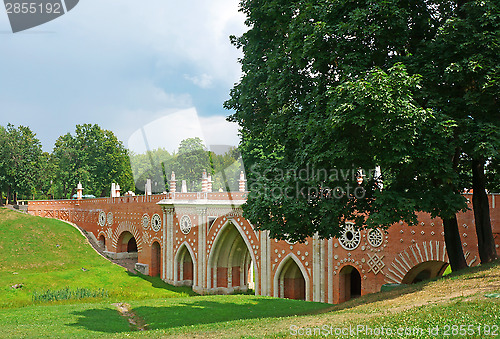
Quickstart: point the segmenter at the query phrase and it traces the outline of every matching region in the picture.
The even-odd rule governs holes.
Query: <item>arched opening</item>
[[[403,284],[412,284],[442,276],[449,264],[445,262],[439,261],[426,261],[415,266],[408,271],[401,282]]]
[[[103,248],[105,251],[106,247],[106,240],[104,235],[102,233],[98,240],[98,243],[99,247]]]
[[[127,246],[127,252],[130,253],[137,252],[137,245],[136,241],[134,237],[133,237],[128,241]]]
[[[151,251],[151,260],[150,275],[152,276],[156,276],[160,274],[161,270],[161,249],[160,244],[156,241],[152,244]]]
[[[192,286],[194,279],[194,269],[193,260],[191,254],[186,245],[183,245],[179,251],[177,256],[176,275],[176,284],[179,285]]]
[[[256,288],[253,285],[255,265],[251,254],[245,241],[236,227],[230,221],[220,232],[212,249],[209,261],[209,270],[208,285],[212,292],[219,293],[231,293],[235,291],[246,291],[250,288]]]
[[[138,254],[138,248],[136,240],[132,233],[125,231],[120,236],[117,242],[117,258],[124,259],[135,259],[137,262]],[[130,263],[133,264],[133,262]]]
[[[118,252],[127,252],[131,253],[133,252],[137,252],[137,245],[136,241],[134,237],[130,232],[126,231],[120,235],[120,236],[118,240],[117,249]]]
[[[354,266],[347,265],[342,268],[339,274],[339,284],[340,282],[339,290],[339,302],[344,302],[357,297],[361,296],[361,277],[359,272]]]
[[[280,272],[276,272],[279,274],[279,278],[278,282],[279,286],[278,297],[291,299],[306,300],[306,295],[305,280],[303,275],[299,267],[295,261],[290,257],[282,267]]]
[[[360,296],[361,296],[361,277],[357,269],[353,269],[351,272],[350,280],[351,298],[356,298]]]

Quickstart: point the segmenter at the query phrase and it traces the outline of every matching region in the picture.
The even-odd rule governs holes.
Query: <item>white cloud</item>
[[[190,81],[201,88],[208,89],[206,88],[211,88],[213,83],[212,82],[213,77],[205,73],[199,76],[190,76],[186,74],[184,76],[185,79]]]
[[[237,60],[242,55],[229,42],[229,34],[240,35],[245,31],[243,14],[237,12],[238,0],[194,0],[187,2],[168,0],[152,0],[140,2],[129,0],[84,0],[64,16],[24,33],[0,34],[2,53],[0,60],[0,100],[8,114],[0,114],[0,126],[12,122],[32,127],[41,139],[45,150],[50,150],[56,137],[72,131],[77,123],[95,123],[113,131],[124,141],[137,128],[178,110],[185,110],[194,106],[205,115],[216,115],[216,120],[207,122],[200,118],[206,137],[217,141],[222,137],[203,124],[216,124],[231,134],[233,143],[237,144],[237,128],[225,126],[220,98],[226,97],[241,73]],[[7,32],[10,28],[7,17],[4,13],[0,18],[0,30]],[[174,149],[179,142],[172,140]]]
[[[240,35],[247,29],[244,25],[245,16],[238,12],[238,0],[213,0],[209,1],[197,0],[182,2],[170,0],[153,0],[138,3],[132,0],[87,0],[79,3],[77,7],[66,16],[73,16],[66,19],[64,28],[76,33],[85,41],[92,36],[92,44],[98,45],[102,51],[123,51],[122,57],[126,59],[139,52],[149,51],[159,57],[161,70],[167,72],[170,67],[185,63],[196,65],[201,73],[211,74],[214,79],[232,84],[239,78],[240,68],[236,61],[240,53],[229,41],[229,35]]]

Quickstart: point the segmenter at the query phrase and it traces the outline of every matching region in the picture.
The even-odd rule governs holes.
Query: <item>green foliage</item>
[[[177,180],[186,180],[189,191],[201,191],[201,175],[204,170],[208,171],[210,167],[209,155],[201,139],[199,137],[182,140],[179,146],[175,162],[173,163],[172,168],[176,175]]]
[[[489,192],[500,193],[500,156],[491,159],[489,163],[487,164],[486,168],[486,172],[488,179],[488,184],[487,188],[491,191]]]
[[[55,187],[52,188],[58,198],[69,198],[74,194],[77,183],[81,182],[85,190],[85,194],[92,194],[99,197],[108,196],[112,182],[118,183],[124,192],[134,188],[133,177],[128,152],[123,145],[111,131],[102,129],[97,125],[84,124],[76,126],[75,136],[67,134],[58,138],[53,151],[53,155],[55,167]]]
[[[360,226],[386,226],[398,220],[415,221],[414,211],[425,211],[444,218],[451,218],[466,206],[460,190],[470,185],[465,172],[470,172],[470,158],[492,161],[489,174],[495,175],[492,158],[498,155],[500,129],[498,120],[499,38],[498,3],[493,1],[441,1],[411,2],[395,0],[383,1],[254,1],[241,2],[241,9],[247,16],[248,32],[231,41],[245,53],[241,61],[244,74],[224,106],[237,112],[228,118],[241,126],[242,141],[240,147],[248,172],[250,193],[243,213],[259,228],[271,230],[271,236],[282,238],[288,236],[300,240],[317,232],[324,237],[338,235],[339,227],[347,220],[354,220]],[[373,176],[376,165],[383,169],[380,177]],[[357,178],[366,175],[358,188]]]
[[[177,192],[181,189],[182,180],[186,180],[189,192],[201,191],[201,177],[204,170],[211,174],[213,183],[212,187],[214,191],[221,189],[229,191],[237,191],[239,176],[243,168],[238,149],[234,148],[230,149],[224,154],[218,154],[207,150],[201,139],[197,138],[190,138],[181,141],[177,153],[170,154],[167,150],[160,148],[155,150],[149,151],[144,154],[135,154],[131,155],[131,161],[134,177],[136,184],[136,193],[142,193],[147,179],[152,179],[152,192],[161,192],[167,189],[172,172],[175,172],[177,183]]]
[[[135,193],[144,193],[145,184],[147,179],[152,179],[152,190],[156,193],[165,191],[168,183],[168,174],[167,170],[170,169],[174,156],[169,153],[166,149],[158,148],[158,149],[146,152],[145,154],[131,154],[130,158],[133,175],[135,183]]]
[[[103,130],[97,125],[84,124],[76,126],[76,133],[74,137],[69,133],[58,138],[51,154],[42,151],[40,142],[29,128],[21,126],[17,128],[9,124],[6,128],[0,127],[0,198],[5,192],[9,201],[14,201],[18,198],[25,199],[70,198],[75,192],[76,185],[81,181],[86,189],[85,193],[100,196],[108,195],[111,182],[118,182],[123,190],[126,191],[133,188],[133,177],[127,150],[111,131]]]
[[[20,126],[17,128],[10,124],[5,128],[0,128],[0,194],[2,190],[7,193],[7,197],[14,202],[19,198],[32,198],[40,184],[40,175],[42,168],[41,163],[42,155],[41,144],[29,127]]]
[[[469,170],[471,161],[475,159],[485,163],[498,156],[500,145],[500,114],[498,108],[500,88],[500,21],[500,6],[497,1],[474,1],[461,2],[441,25],[434,36],[416,50],[416,55],[407,57],[407,65],[411,71],[422,75],[422,90],[416,93],[421,103],[442,112],[455,121],[456,125],[454,132],[462,152],[466,154]]]

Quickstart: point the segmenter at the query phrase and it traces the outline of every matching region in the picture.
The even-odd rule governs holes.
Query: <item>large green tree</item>
[[[136,184],[136,192],[143,192],[144,186],[147,179],[151,179],[153,192],[163,192],[169,185],[170,178],[172,172],[175,172],[177,182],[177,190],[180,191],[183,179],[187,181],[188,190],[192,192],[201,190],[201,177],[204,170],[212,176],[212,189],[215,191],[221,189],[229,191],[237,191],[239,187],[238,179],[243,168],[240,154],[237,148],[230,148],[223,154],[218,154],[212,151],[208,151],[200,138],[189,138],[181,141],[177,153],[170,154],[167,150],[160,148],[141,154],[131,154],[131,160],[134,177]]]
[[[472,174],[469,185],[473,190],[473,205],[477,237],[481,262],[489,262],[497,258],[494,240],[492,234],[488,200],[485,189],[489,186],[486,174],[486,165],[498,157],[500,145],[500,112],[498,106],[500,91],[500,9],[498,1],[474,1],[463,0],[453,2],[453,11],[441,25],[432,40],[419,46],[415,54],[407,58],[407,63],[413,72],[423,74],[423,85],[419,100],[422,104],[438,110],[455,121],[457,125],[455,130],[456,150],[466,163],[464,168]]]
[[[3,204],[3,192],[6,188],[7,184],[6,178],[7,180],[7,172],[6,174],[7,166],[6,151],[3,146],[0,149],[0,206],[4,205]],[[0,145],[5,145],[6,132],[4,127],[0,125]]]
[[[85,194],[93,194],[100,197],[109,195],[112,181],[118,183],[123,191],[131,190],[134,186],[133,177],[128,152],[123,145],[111,131],[102,129],[98,125],[85,124],[76,126],[75,137],[68,133],[57,140],[52,154],[56,165],[56,177],[58,197],[68,198],[73,195],[77,184],[81,182],[85,189]]]
[[[242,151],[248,168],[251,191],[245,213],[259,227],[271,230],[272,235],[279,237],[289,234],[299,239],[317,232],[324,237],[339,234],[338,225],[349,219],[356,220],[359,225],[387,225],[398,220],[413,221],[415,211],[425,211],[443,217],[448,252],[454,270],[465,266],[455,213],[465,208],[465,200],[459,193],[458,165],[466,149],[464,145],[481,135],[463,127],[463,122],[452,107],[443,108],[449,95],[426,86],[429,82],[441,87],[443,80],[427,71],[420,85],[412,84],[403,67],[392,68],[398,62],[406,63],[410,74],[418,74],[425,65],[434,70],[442,71],[442,64],[450,61],[433,61],[434,53],[438,48],[457,49],[444,33],[448,25],[458,18],[469,20],[462,12],[470,5],[453,1],[311,1],[252,0],[241,2],[242,11],[247,14],[247,24],[252,28],[240,38],[233,38],[233,43],[243,50],[242,69],[245,75],[232,91],[226,107],[237,111],[230,118],[242,126]],[[363,184],[364,196],[359,199],[351,192],[338,199],[310,199],[310,195],[288,194],[299,198],[288,204],[276,196],[276,191],[290,193],[294,185],[299,193],[317,190],[329,196],[337,192],[336,188],[356,187],[359,168],[367,170],[378,165],[382,167],[382,177],[366,179]],[[350,172],[346,175],[319,180],[312,174],[300,179],[296,174],[310,166],[320,170]],[[472,1],[488,20],[493,20],[498,10],[497,3]],[[485,159],[498,147],[494,139],[481,138]],[[493,79],[488,86],[497,86],[498,71],[484,75]],[[485,101],[490,102],[499,91],[494,89],[485,94]],[[474,35],[489,34],[477,24]],[[495,67],[495,53],[484,56]],[[333,186],[334,191],[320,190],[324,186]],[[433,96],[443,96],[441,101],[431,100]],[[384,190],[378,189],[383,178]],[[464,35],[473,31],[461,30]],[[261,194],[266,187],[269,194]],[[499,114],[490,110],[488,114]]]
[[[196,137],[182,140],[178,149],[175,160],[172,166],[173,170],[176,174],[176,179],[182,182],[182,180],[186,180],[189,191],[201,191],[201,176],[204,170],[210,170],[210,162],[209,155],[203,142],[200,138]],[[180,186],[178,183],[178,187],[180,190]]]
[[[239,191],[239,179],[241,171],[244,170],[240,153],[237,147],[231,147],[223,154],[217,154],[211,151],[209,154],[211,162],[211,172],[213,184],[213,190],[217,191],[221,189],[228,191]]]
[[[34,133],[28,127],[20,126],[17,128],[10,124],[5,128],[0,129],[0,191],[6,191],[7,202],[17,202],[18,197],[27,198],[31,199],[35,195],[40,179],[41,162],[42,156],[41,144]]]
[[[169,174],[167,171],[172,169],[172,164],[174,156],[165,149],[163,148],[157,148],[159,149],[152,150],[142,154],[131,154],[131,163],[136,189],[136,193],[140,193],[144,192],[145,186],[147,179],[152,179],[152,190],[156,193],[165,191],[168,185],[169,178],[167,174]]]

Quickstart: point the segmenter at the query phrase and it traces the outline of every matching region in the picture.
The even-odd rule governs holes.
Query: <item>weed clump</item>
[[[53,301],[73,299],[96,298],[105,298],[109,297],[108,291],[104,289],[93,290],[86,288],[77,288],[73,290],[68,287],[56,290],[49,289],[42,291],[33,291],[32,296],[32,301],[35,302]]]

